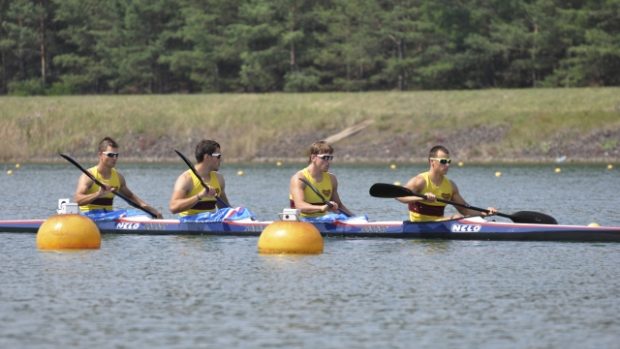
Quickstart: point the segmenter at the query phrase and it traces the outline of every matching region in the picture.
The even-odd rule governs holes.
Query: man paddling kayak
[[[119,146],[111,137],[105,137],[100,142],[98,146],[98,164],[88,170],[96,180],[105,186],[100,186],[91,178],[83,173],[79,178],[74,198],[82,213],[96,220],[112,218],[125,214],[127,210],[114,210],[113,206],[114,192],[119,193],[137,205],[158,218],[162,218],[161,213],[153,207],[145,202],[130,190],[126,183],[125,178],[115,168],[117,160],[119,156]]]
[[[190,169],[184,172],[177,178],[169,204],[169,208],[172,213],[178,213],[182,222],[210,222],[230,220],[253,219],[254,217],[248,209],[241,207],[231,208],[225,190],[225,181],[223,175],[218,172],[220,168],[222,155],[220,144],[213,140],[201,140],[195,148],[195,157],[197,162],[195,166],[181,153],[175,150]]]
[[[429,170],[410,179],[405,186],[415,193],[420,193],[427,198],[422,198],[415,196],[399,197],[397,200],[408,205],[410,220],[415,222],[424,221],[436,221],[446,219],[462,218],[464,216],[483,215],[484,217],[488,213],[472,210],[464,207],[454,206],[460,213],[448,217],[444,217],[444,211],[446,204],[436,200],[439,199],[448,200],[463,205],[467,204],[461,195],[455,183],[446,176],[449,170],[451,162],[448,149],[441,145],[435,145],[429,152]],[[489,215],[495,214],[498,210],[489,206]]]
[[[334,150],[331,145],[322,140],[311,144],[309,151],[309,165],[292,176],[290,182],[290,191],[289,196],[291,208],[296,208],[300,210],[301,218],[306,220],[320,217],[328,215],[330,212],[335,214],[344,215],[344,219],[354,216],[342,202],[338,193],[338,182],[336,176],[329,172],[330,162],[334,158],[333,154]]]
[[[228,200],[225,191],[225,181],[223,175],[218,173],[221,163],[222,154],[220,144],[213,140],[202,140],[197,145],[195,149],[195,157],[197,162],[195,166],[196,173],[195,175],[191,169],[184,172],[177,178],[169,205],[170,211],[175,214],[177,213],[182,217],[207,212],[215,212],[218,208],[228,207]],[[205,182],[206,188],[201,184]]]

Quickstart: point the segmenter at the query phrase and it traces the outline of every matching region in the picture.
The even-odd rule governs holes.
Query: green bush
[[[286,74],[285,79],[284,92],[305,92],[318,91],[320,87],[319,77],[311,72],[310,73],[298,72],[294,72]]]
[[[59,95],[70,95],[80,92],[76,89],[74,84],[67,82],[62,81],[64,82],[57,82],[53,83],[51,87],[47,89],[47,94],[52,96]]]
[[[15,81],[9,82],[8,87],[8,93],[11,95],[20,96],[45,95],[45,86],[40,80],[36,79],[31,79],[29,80],[19,81]]]

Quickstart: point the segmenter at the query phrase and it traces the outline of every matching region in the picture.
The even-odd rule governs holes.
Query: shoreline
[[[620,164],[620,158],[567,158],[560,161],[553,159],[532,158],[510,159],[460,159],[452,157],[454,161],[452,167],[457,167],[459,162],[469,165],[488,165],[493,164],[516,165],[610,165]],[[422,165],[427,164],[425,160],[392,159],[388,160],[382,159],[354,158],[336,158],[334,164],[358,165],[367,166],[376,166],[396,164],[401,165]],[[250,160],[246,160],[239,158],[226,158],[223,164],[244,165],[264,165],[272,164],[276,165],[280,163],[283,165],[302,165],[307,163],[306,158],[259,158]],[[140,164],[173,164],[182,163],[179,157],[167,157],[163,158],[155,157],[123,157],[121,163]],[[1,165],[22,164],[60,164],[68,162],[59,157],[58,159],[54,158],[35,158],[25,161],[8,161],[0,162]],[[89,157],[74,157],[76,161],[85,163],[96,162],[96,155]],[[195,162],[193,158],[189,160]]]

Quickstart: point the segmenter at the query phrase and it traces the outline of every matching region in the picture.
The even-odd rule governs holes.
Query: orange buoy
[[[101,244],[101,235],[99,229],[96,225],[90,218],[77,214],[62,214],[49,217],[39,228],[37,233],[36,240],[37,248],[43,250],[81,249],[99,249]]]
[[[310,223],[306,222],[292,221],[275,221],[267,226],[260,235],[258,242],[258,252],[264,254],[319,254],[323,252],[323,239],[320,233],[316,227]]]

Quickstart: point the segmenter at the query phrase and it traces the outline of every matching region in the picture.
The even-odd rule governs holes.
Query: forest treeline
[[[602,86],[620,86],[620,0],[104,0],[0,0],[0,94],[27,95],[146,93],[166,93],[347,91]]]

